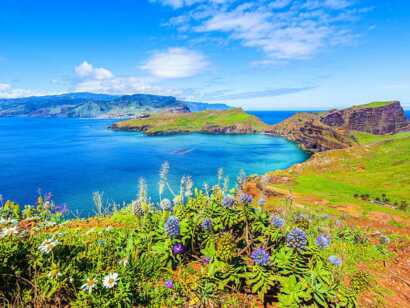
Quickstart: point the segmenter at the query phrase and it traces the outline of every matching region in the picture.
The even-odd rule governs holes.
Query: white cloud
[[[4,83],[0,83],[0,92],[5,91],[9,89],[10,89],[11,86],[8,84]]]
[[[92,64],[88,63],[87,61],[83,61],[83,62],[74,68],[75,72],[78,77],[83,78],[90,78],[100,80],[109,79],[113,77],[113,75],[111,71],[105,68],[94,68]]]
[[[324,49],[348,43],[355,37],[350,23],[362,12],[353,7],[355,0],[281,0],[271,1],[267,0],[249,1],[227,0],[218,1],[206,0],[191,2],[180,0],[179,7],[185,7],[182,15],[173,16],[168,24],[187,34],[192,34],[194,38],[200,33],[207,33],[211,35],[226,34],[228,40],[239,41],[243,46],[257,49],[263,51],[268,60],[279,59],[294,59],[310,57]]]
[[[9,84],[5,83],[0,83],[0,98],[15,98],[33,96],[41,95],[45,95],[49,94],[45,91],[40,91],[25,89],[20,88],[16,88]]]
[[[200,53],[183,48],[169,48],[168,50],[154,54],[141,68],[148,71],[153,76],[161,78],[183,78],[195,76],[208,66],[208,64],[204,56]]]

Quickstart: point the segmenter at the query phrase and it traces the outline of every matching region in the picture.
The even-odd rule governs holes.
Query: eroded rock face
[[[312,153],[344,148],[351,146],[354,142],[346,131],[334,128],[320,122],[320,116],[314,113],[299,113],[272,127],[267,133],[283,136],[284,137],[299,144],[304,149]]]
[[[404,128],[409,124],[406,119],[405,114],[403,109],[398,101],[392,101],[382,106],[374,107],[354,107],[342,110],[331,111],[322,116],[321,117],[321,122],[331,127],[337,127],[349,130],[355,130],[375,134],[388,134],[395,133],[402,130]]]

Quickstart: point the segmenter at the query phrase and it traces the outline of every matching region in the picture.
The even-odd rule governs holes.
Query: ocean
[[[38,193],[52,192],[56,204],[66,204],[73,215],[86,216],[93,213],[92,193],[98,191],[103,193],[103,200],[107,203],[117,203],[128,202],[137,196],[138,180],[141,176],[147,181],[149,194],[154,200],[158,198],[159,169],[164,160],[170,163],[170,181],[174,189],[178,190],[180,178],[185,175],[193,177],[194,185],[199,186],[206,182],[211,185],[216,183],[217,168],[222,168],[233,183],[242,168],[247,174],[262,174],[270,170],[283,169],[305,160],[309,156],[294,144],[282,138],[262,135],[247,135],[243,136],[198,134],[154,137],[146,137],[139,133],[110,131],[107,127],[115,120],[16,118],[0,118],[0,193],[4,199],[10,199],[22,204],[31,204],[35,202]],[[268,123],[275,123],[292,114],[283,112],[254,112]]]

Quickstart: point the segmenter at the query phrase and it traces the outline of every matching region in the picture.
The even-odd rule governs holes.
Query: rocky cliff
[[[315,113],[299,113],[274,126],[267,131],[268,134],[279,135],[297,143],[304,149],[310,152],[320,152],[329,150],[345,148],[350,146],[355,143],[353,139],[350,136],[348,132],[342,129],[336,129],[325,124],[320,121],[320,116]]]
[[[327,126],[341,128],[347,130],[353,130],[365,132],[378,135],[395,133],[401,131],[410,125],[407,120],[403,109],[399,101],[390,101],[388,102],[377,102],[345,109],[341,110],[333,110],[322,115],[320,121]]]

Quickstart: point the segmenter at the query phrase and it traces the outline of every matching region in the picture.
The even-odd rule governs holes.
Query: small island
[[[208,110],[199,112],[187,113],[174,113],[166,112],[153,114],[147,117],[127,120],[115,123],[110,128],[114,130],[131,131],[140,131],[147,135],[165,135],[185,133],[195,133],[193,132],[216,134],[250,134],[267,131],[269,126],[256,117],[246,112],[239,108],[231,108],[231,109],[219,111],[215,110]]]

